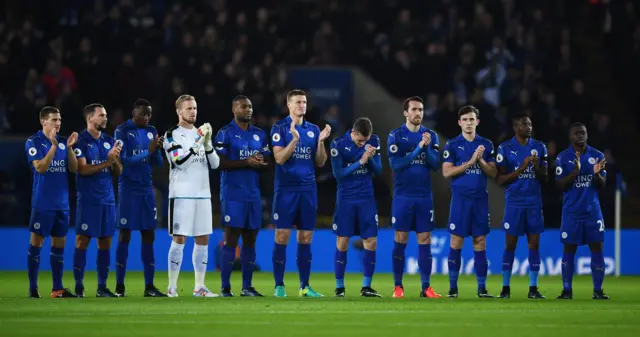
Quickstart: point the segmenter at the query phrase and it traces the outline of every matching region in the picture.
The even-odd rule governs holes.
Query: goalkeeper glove
[[[206,153],[207,152],[211,152],[213,151],[213,147],[211,139],[212,133],[212,128],[210,124],[209,123],[205,123],[206,128],[205,139],[206,137],[204,144]]]
[[[197,135],[196,141],[192,147],[192,150],[196,151],[203,147],[207,138],[207,131],[208,129],[205,123],[198,128],[197,131],[198,137]]]

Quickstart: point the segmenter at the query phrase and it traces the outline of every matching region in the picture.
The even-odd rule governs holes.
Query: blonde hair
[[[184,101],[188,101],[192,100],[195,101],[195,97],[191,95],[186,94],[182,94],[184,95],[179,96],[175,102],[175,105],[176,109],[180,109],[181,105]]]

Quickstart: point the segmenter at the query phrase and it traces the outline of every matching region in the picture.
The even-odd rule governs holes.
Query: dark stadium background
[[[31,180],[24,150],[24,139],[39,129],[37,113],[44,105],[54,105],[63,110],[63,135],[84,129],[81,111],[84,105],[98,101],[107,107],[110,133],[130,116],[132,102],[140,96],[153,102],[153,123],[162,133],[176,122],[173,100],[185,92],[196,96],[199,106],[198,123],[210,122],[215,130],[231,120],[230,101],[237,94],[249,95],[254,105],[254,123],[268,132],[272,123],[286,113],[285,95],[293,86],[291,76],[297,67],[322,67],[314,73],[338,69],[355,69],[377,83],[397,102],[394,109],[383,111],[373,108],[340,109],[338,105],[320,106],[310,97],[309,120],[322,126],[331,123],[334,137],[344,132],[355,116],[371,116],[384,145],[389,129],[401,125],[401,100],[416,94],[426,99],[425,125],[438,131],[444,140],[457,135],[456,111],[463,104],[473,104],[481,110],[480,134],[491,139],[495,146],[511,136],[509,116],[523,111],[532,117],[536,137],[547,143],[552,165],[557,153],[568,146],[567,126],[578,120],[588,125],[591,145],[605,152],[608,163],[608,187],[601,195],[607,228],[613,225],[613,198],[616,185],[623,187],[623,227],[638,227],[640,212],[638,197],[638,136],[640,101],[636,86],[640,73],[640,1],[556,0],[527,1],[505,0],[404,0],[297,1],[221,0],[4,0],[0,8],[0,226],[28,226]],[[318,172],[321,225],[329,225],[335,198],[335,184],[329,164]],[[551,183],[544,188],[544,209],[548,227],[559,226],[561,197]],[[388,216],[391,199],[389,174],[376,180],[376,192],[381,218]],[[435,184],[435,199],[445,211],[436,213],[439,227],[445,226],[448,197],[446,183]],[[168,176],[166,167],[153,174],[159,203],[167,198]],[[267,227],[274,179],[266,174],[262,181],[265,221]],[[371,94],[352,87],[345,98],[354,102]],[[214,210],[218,210],[218,173],[212,172]],[[493,214],[494,226],[502,214]]]

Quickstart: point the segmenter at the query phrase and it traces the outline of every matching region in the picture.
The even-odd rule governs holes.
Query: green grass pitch
[[[475,277],[464,276],[460,281],[460,299],[419,299],[419,276],[405,276],[405,299],[391,299],[393,284],[391,274],[376,274],[372,286],[386,296],[380,299],[359,297],[361,274],[346,275],[347,298],[333,298],[334,282],[332,274],[312,274],[311,286],[328,297],[317,299],[297,297],[297,273],[286,274],[288,299],[272,298],[273,282],[271,273],[257,273],[254,278],[255,287],[268,296],[264,298],[192,298],[193,274],[185,272],[180,274],[181,297],[161,299],[142,298],[142,273],[130,272],[127,276],[127,298],[99,299],[93,297],[95,289],[95,273],[86,273],[87,299],[52,299],[48,297],[51,283],[49,273],[40,273],[41,300],[27,299],[27,272],[0,272],[0,336],[169,336],[174,337],[197,336],[278,336],[334,336],[399,337],[420,336],[482,336],[537,337],[640,336],[640,277],[605,278],[605,290],[613,299],[609,301],[591,301],[591,279],[588,275],[574,279],[574,301],[555,301],[561,287],[560,277],[543,277],[540,281],[541,291],[549,300],[527,300],[528,278],[512,279],[512,298],[508,300],[492,299],[479,300],[475,296]],[[447,276],[434,276],[432,283],[437,292],[444,294],[449,290]],[[501,288],[500,275],[490,275],[488,289],[496,296]],[[208,283],[218,292],[219,273],[208,273]],[[156,275],[158,288],[166,289],[166,272],[161,272]],[[232,283],[237,296],[240,289],[240,272],[234,272]],[[72,272],[65,272],[65,286],[73,288]],[[115,276],[112,271],[110,278],[111,286]]]

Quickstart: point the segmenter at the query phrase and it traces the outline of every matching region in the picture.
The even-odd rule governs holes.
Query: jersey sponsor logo
[[[104,148],[106,149],[110,149],[111,147],[111,146],[108,142],[104,142],[106,143],[103,143]]]
[[[465,174],[469,175],[471,174],[480,175],[482,172],[478,163],[476,163],[474,164],[465,170]],[[461,163],[463,164],[467,163],[465,162]]]
[[[239,150],[239,154],[240,160],[243,160],[248,158],[260,152],[258,150],[254,150],[242,149],[243,150]]]
[[[300,146],[299,142],[294,150],[292,157],[296,159],[310,160],[311,158],[312,148],[310,147]]]
[[[496,161],[499,163],[501,163],[503,160],[504,159],[502,154],[498,154],[496,158]]]
[[[254,133],[253,138],[255,141],[260,141],[260,137],[256,134],[255,135]]]
[[[563,172],[562,168],[559,166],[557,167],[556,168],[556,175],[561,175]]]
[[[363,175],[369,173],[368,168],[367,166],[361,166],[361,167],[354,171],[353,171],[352,175]],[[345,167],[348,167],[357,162],[349,162],[347,163],[346,163]]]
[[[518,175],[518,178],[521,179],[535,179],[536,177],[535,169],[531,166],[528,166],[523,172]],[[519,166],[514,167],[514,171],[519,169]]]
[[[538,151],[536,149],[532,149],[531,151],[531,155],[536,156],[538,155]]]
[[[307,135],[309,138],[313,138],[315,136],[314,132],[310,131],[309,132],[308,130]]]
[[[279,133],[274,133],[272,137],[272,139],[275,143],[276,142],[280,141],[281,137]]]
[[[127,224],[127,220],[126,218],[122,218],[121,217],[120,222],[122,225],[126,225]]]
[[[449,157],[450,154],[448,150],[445,150],[443,153],[443,158],[445,158],[445,159]]]
[[[331,149],[331,155],[332,157],[336,157],[338,154],[338,150],[334,148],[335,149]]]
[[[593,164],[591,165],[595,164],[596,161],[595,158],[591,157],[588,159],[589,164]]]
[[[65,150],[66,148],[65,144],[61,143],[60,144],[59,142],[58,147],[60,150]]]
[[[411,165],[425,165],[426,163],[426,158],[427,154],[425,152],[421,152],[417,157],[412,160]],[[406,155],[408,155],[412,152],[407,152]]]
[[[33,224],[34,229],[38,230],[38,228],[39,230],[41,226],[39,222],[37,222]]]
[[[51,165],[47,168],[47,172],[55,173],[59,172],[63,173],[66,172],[66,161],[64,160],[52,160]]]
[[[34,147],[30,147],[32,148],[29,148],[28,152],[30,156],[35,156],[37,152],[36,148]]]
[[[593,178],[593,174],[589,174],[585,175],[578,175],[575,180],[574,183],[574,187],[577,188],[587,188],[591,187]]]
[[[390,152],[392,153],[396,153],[398,150],[398,146],[394,144],[392,144],[389,149]]]
[[[148,132],[147,135],[148,139],[151,139],[149,140],[153,139],[153,133],[152,132]]]

